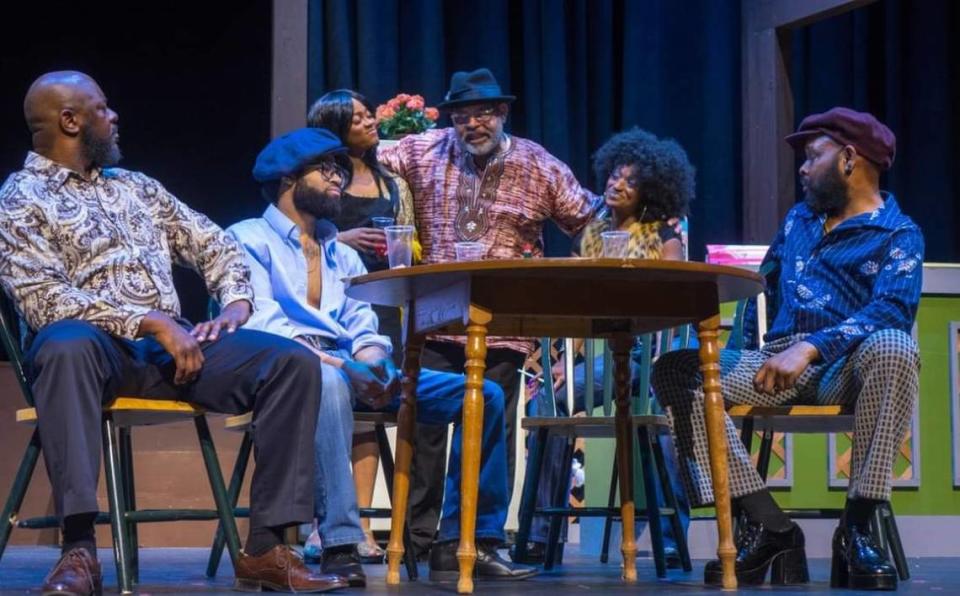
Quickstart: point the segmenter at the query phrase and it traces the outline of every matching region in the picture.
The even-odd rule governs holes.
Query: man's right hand
[[[357,398],[375,410],[381,409],[390,403],[395,385],[391,380],[384,381],[377,375],[373,365],[353,360],[345,360],[342,369],[349,379]]]
[[[151,311],[142,320],[138,336],[152,335],[161,346],[173,357],[176,367],[174,382],[177,386],[193,382],[198,376],[205,360],[198,341],[192,335],[169,316],[159,311]]]

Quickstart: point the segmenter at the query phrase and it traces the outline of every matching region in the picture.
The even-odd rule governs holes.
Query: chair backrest
[[[25,372],[23,354],[22,350],[25,325],[5,291],[0,290],[0,338],[18,382],[21,388],[21,392],[28,406],[34,407],[34,403],[31,386]]]
[[[744,330],[746,309],[750,299],[741,299],[736,304],[733,324],[725,347],[729,349],[741,349],[745,348]],[[756,325],[756,331],[758,347],[763,347],[763,337],[766,333],[767,325],[767,314],[768,306],[776,309],[777,304],[767,304],[767,295],[765,291],[756,296],[757,303],[756,314],[757,318]],[[768,278],[777,273],[777,264],[772,262],[768,262],[760,266],[758,271],[764,278]]]
[[[602,406],[602,416],[610,416],[613,412],[613,366],[612,353],[606,341],[597,339],[587,339],[583,346],[584,386],[584,397],[585,415],[592,416],[598,406]],[[654,358],[657,334],[649,333],[639,336],[634,350],[640,350],[640,360],[639,379],[633,379],[637,390],[632,396],[632,413],[636,415],[651,414],[652,406],[650,398],[650,375]],[[544,400],[548,405],[549,410],[546,415],[559,416],[556,406],[556,395],[551,380],[552,363],[549,349],[554,339],[544,336],[541,340],[541,368],[544,372],[543,383]],[[565,348],[560,356],[564,360],[565,378],[572,380],[576,355],[572,351],[573,340],[565,339]],[[598,354],[602,355],[602,387],[599,397],[595,389],[596,373],[593,364]],[[573,383],[567,382],[566,389],[567,412],[573,412]]]

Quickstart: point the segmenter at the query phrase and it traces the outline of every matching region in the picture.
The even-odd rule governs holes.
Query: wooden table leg
[[[463,407],[462,428],[461,504],[460,511],[460,540],[457,552],[460,573],[457,589],[460,594],[473,594],[473,572],[477,555],[475,539],[483,418],[484,399],[482,390],[486,360],[486,347],[487,325],[492,317],[490,312],[471,304],[469,308],[469,323],[467,327],[466,360],[466,388]]]
[[[622,578],[628,582],[637,582],[636,563],[635,520],[635,505],[633,491],[633,432],[631,419],[630,386],[631,382],[630,359],[630,351],[633,341],[630,336],[618,335],[610,341],[613,363],[614,392],[616,407],[615,417],[616,453],[621,504],[622,540],[621,548],[623,559]]]
[[[413,449],[412,444],[416,423],[416,389],[420,372],[420,358],[424,340],[423,335],[410,335],[407,339],[404,350],[402,392],[403,397],[398,413],[395,464],[390,536],[387,549],[388,569],[386,579],[387,585],[397,585],[401,582],[399,569],[404,552],[403,536],[408,506],[409,486],[409,476]]]
[[[723,576],[722,585],[725,590],[737,589],[737,581],[735,571],[735,550],[732,537],[732,524],[728,462],[728,448],[726,437],[724,402],[721,389],[718,338],[720,316],[716,315],[699,323],[699,354],[703,379],[705,402],[704,406],[712,482],[716,509],[719,541],[718,555],[722,565]]]

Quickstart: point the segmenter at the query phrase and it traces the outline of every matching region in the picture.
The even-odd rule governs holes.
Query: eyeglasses
[[[335,177],[337,180],[337,184],[342,190],[348,184],[348,171],[343,167],[335,162],[326,161],[309,167],[304,170],[304,174],[314,171],[318,172],[327,182],[331,182]]]
[[[495,105],[473,111],[455,111],[450,114],[450,118],[454,125],[462,126],[468,124],[471,119],[476,119],[478,123],[485,124],[489,124],[494,117],[499,115],[498,109]]]

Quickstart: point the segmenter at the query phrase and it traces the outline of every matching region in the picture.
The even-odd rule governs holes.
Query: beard
[[[464,141],[461,143],[464,150],[475,156],[485,156],[491,154],[497,147],[500,143],[500,137],[491,138],[479,145],[468,143]]]
[[[97,137],[90,128],[82,128],[80,136],[81,144],[85,159],[95,167],[107,167],[115,165],[122,159],[122,154],[112,134],[106,138]]]
[[[818,180],[808,180],[805,202],[815,214],[831,216],[838,214],[848,203],[847,182],[837,169],[836,164],[832,164]]]
[[[503,125],[502,122],[498,125],[488,130],[489,136],[487,140],[480,144],[468,143],[463,136],[458,135],[458,139],[462,148],[471,155],[483,157],[491,154],[498,148],[503,138]]]
[[[341,210],[340,193],[327,190],[320,190],[313,188],[306,184],[301,179],[296,182],[293,193],[293,202],[295,207],[319,219],[333,219],[340,215]]]

